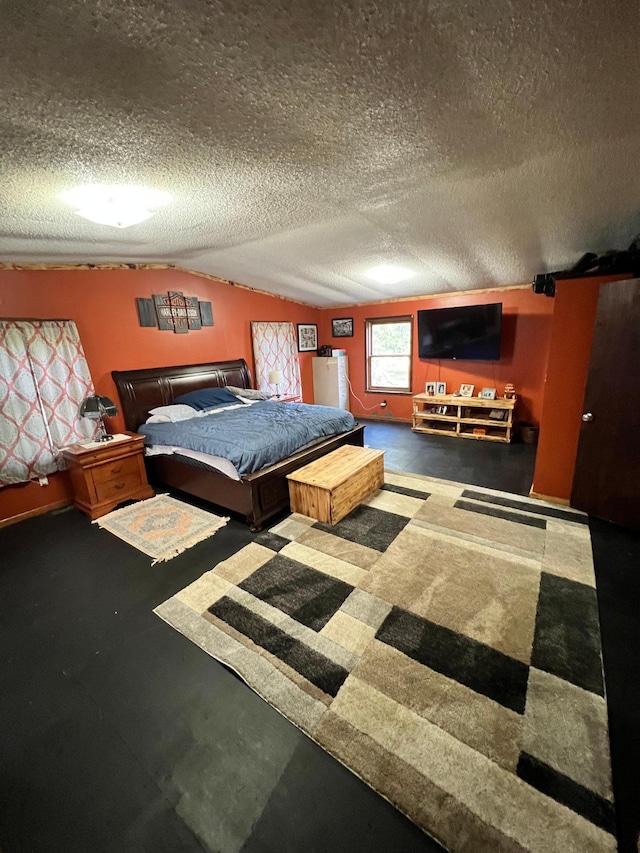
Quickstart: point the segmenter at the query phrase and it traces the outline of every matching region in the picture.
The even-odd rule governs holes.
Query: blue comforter
[[[247,406],[175,423],[157,423],[141,425],[138,431],[146,436],[145,445],[170,445],[225,458],[231,461],[240,475],[252,473],[292,455],[310,442],[348,431],[355,426],[354,417],[348,412],[332,407],[264,401]]]

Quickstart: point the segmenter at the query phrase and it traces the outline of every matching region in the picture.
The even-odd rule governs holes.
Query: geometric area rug
[[[229,518],[223,518],[165,495],[158,495],[152,498],[134,503],[114,511],[93,521],[100,527],[106,529],[119,538],[153,558],[152,565],[169,560],[198,543],[212,536],[228,522]]]
[[[431,478],[386,471],[384,488],[333,527],[298,514],[290,515],[155,610],[162,619],[240,675],[252,689],[452,853],[592,853],[616,850],[607,718],[594,573],[589,528],[585,514],[520,496]]]

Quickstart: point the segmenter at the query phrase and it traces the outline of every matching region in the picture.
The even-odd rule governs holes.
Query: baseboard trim
[[[68,500],[61,500],[56,502],[4,519],[0,520],[0,528],[2,528],[29,519],[72,504],[72,501]]]
[[[565,499],[557,497],[540,494],[536,492],[531,490],[529,493],[529,497],[545,501],[551,503],[564,506],[570,507],[570,503],[569,499]]]
[[[412,418],[388,417],[376,415],[354,415],[355,419],[373,420],[386,423],[403,423],[412,424]]]

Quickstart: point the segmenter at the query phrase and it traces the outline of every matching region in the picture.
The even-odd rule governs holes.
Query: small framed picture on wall
[[[318,350],[318,341],[317,324],[297,324],[298,340],[298,352],[312,352]]]
[[[332,337],[353,337],[353,318],[340,318],[332,320]]]

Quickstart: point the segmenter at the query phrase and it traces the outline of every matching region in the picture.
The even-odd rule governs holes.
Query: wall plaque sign
[[[196,297],[186,296],[182,292],[170,291],[165,294],[154,294],[153,298],[136,298],[140,326],[147,327],[156,327],[162,330],[173,331],[178,334],[186,334],[190,330],[198,330],[205,326],[214,326],[211,302],[200,302]]]

